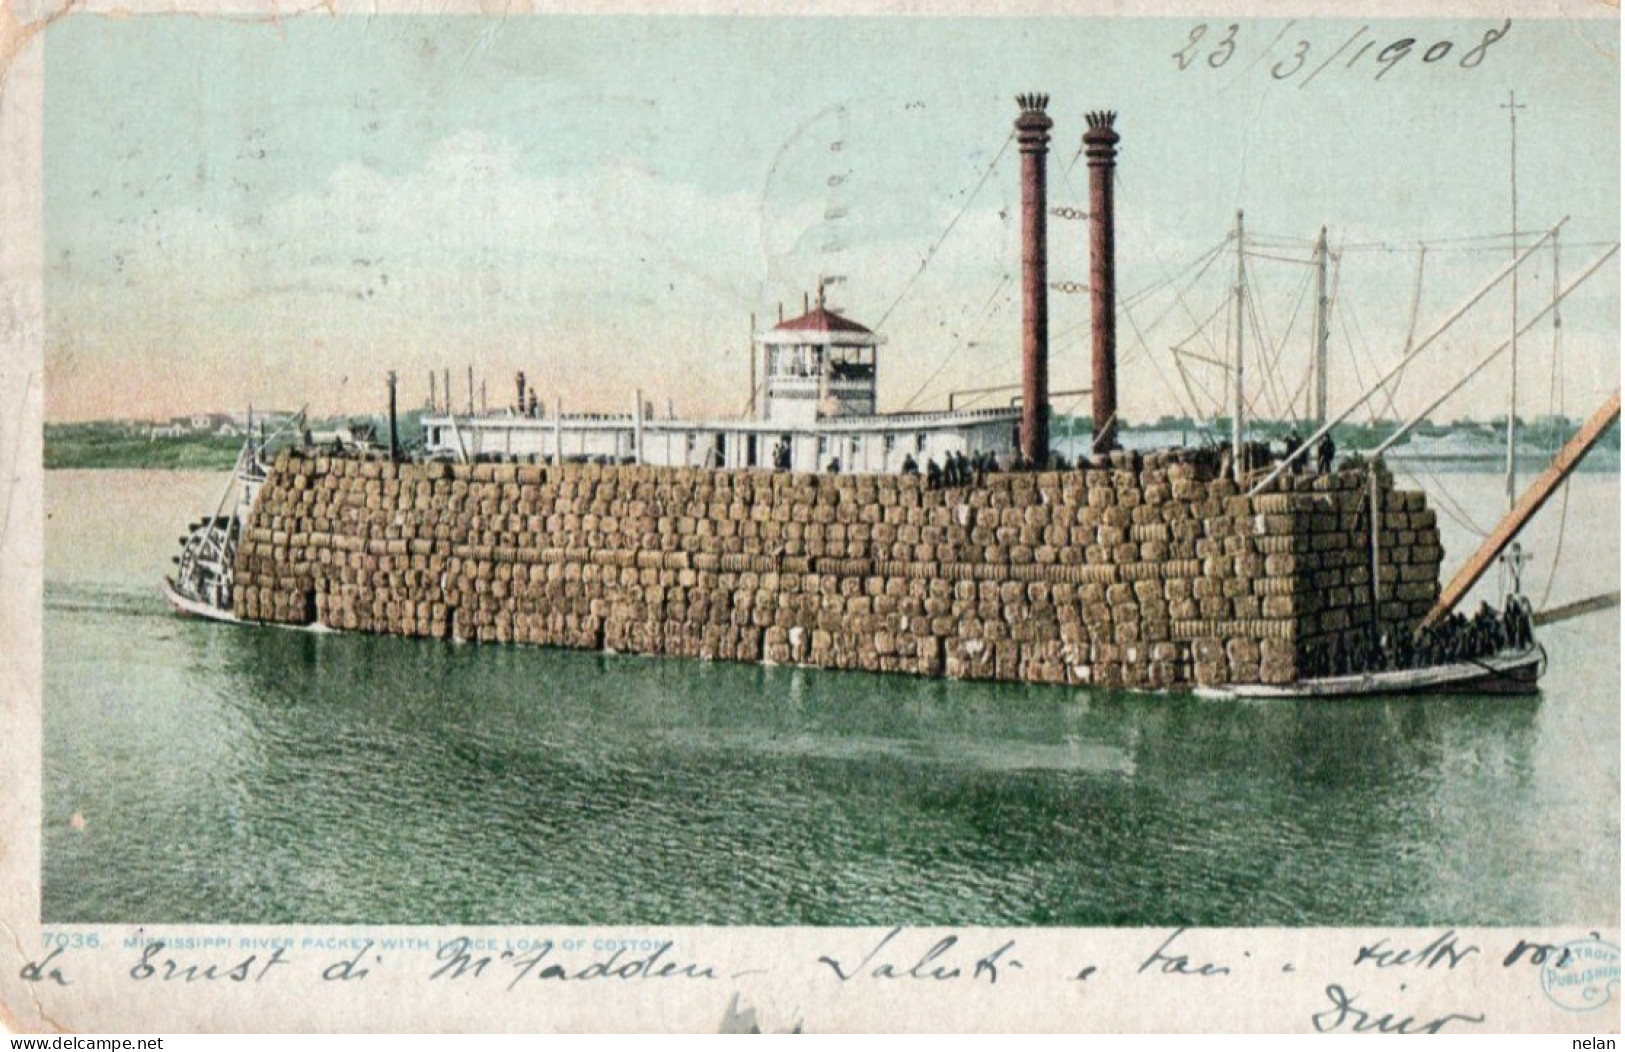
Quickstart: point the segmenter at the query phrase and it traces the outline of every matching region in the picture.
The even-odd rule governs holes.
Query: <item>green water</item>
[[[140,472],[50,472],[47,482],[43,917],[56,922],[1167,925],[1619,923],[1619,648],[1616,616],[1584,617],[1544,634],[1554,662],[1541,697],[1256,704],[747,666],[212,625],[169,617],[153,587],[186,520],[213,506],[221,476]],[[1577,479],[1553,603],[1618,586],[1618,476]],[[1499,481],[1484,478],[1470,499],[1492,503]]]

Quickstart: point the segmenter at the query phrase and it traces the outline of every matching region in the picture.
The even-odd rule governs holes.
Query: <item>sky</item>
[[[766,328],[829,276],[831,305],[886,335],[880,362],[882,410],[942,407],[950,391],[1019,381],[1018,155],[1009,140],[1017,92],[1047,91],[1056,123],[1048,166],[1051,206],[1082,209],[1088,177],[1078,155],[1085,110],[1117,110],[1120,403],[1128,421],[1220,408],[1228,315],[1237,209],[1251,238],[1248,397],[1256,415],[1300,413],[1310,346],[1308,245],[1323,224],[1333,245],[1332,408],[1343,405],[1511,258],[1509,91],[1517,92],[1519,229],[1539,232],[1568,215],[1556,260],[1566,280],[1620,236],[1618,20],[1519,21],[1497,38],[1502,20],[1264,20],[1197,27],[1188,19],[313,16],[264,23],[170,15],[65,17],[47,29],[44,145],[47,419],[154,418],[195,411],[309,407],[316,415],[380,411],[386,371],[399,371],[405,405],[426,400],[429,372],[450,369],[460,392],[471,365],[497,405],[510,401],[517,369],[568,410],[625,410],[634,394],[683,414],[738,414],[748,401],[750,318]],[[1563,306],[1560,333],[1542,325],[1520,343],[1520,413],[1584,415],[1619,383],[1617,259]],[[1087,386],[1089,312],[1087,241],[1083,222],[1050,219],[1052,390]],[[1511,292],[1504,284],[1406,370],[1382,415],[1411,413],[1509,330]],[[1440,419],[1505,413],[1508,371],[1495,368],[1434,414]],[[1524,318],[1551,302],[1554,252],[1543,247],[1519,282]],[[1087,400],[1057,395],[1056,410],[1087,409]]]

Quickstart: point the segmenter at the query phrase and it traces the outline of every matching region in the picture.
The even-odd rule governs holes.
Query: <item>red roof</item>
[[[820,306],[799,317],[784,321],[775,326],[774,331],[850,332],[864,334],[872,334],[872,330],[824,308]]]

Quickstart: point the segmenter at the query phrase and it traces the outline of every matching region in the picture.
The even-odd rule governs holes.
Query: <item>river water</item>
[[[46,474],[43,911],[46,922],[1163,925],[1618,924],[1620,661],[1617,611],[1575,619],[1543,632],[1553,662],[1540,696],[1260,704],[724,664],[213,625],[168,616],[155,588],[186,522],[215,506],[222,474],[62,470]],[[1580,474],[1574,478],[1551,604],[1619,587],[1619,476]],[[1447,480],[1463,524],[1441,514],[1449,570],[1472,549],[1467,518],[1487,527],[1503,499],[1497,477],[1453,475]],[[1542,598],[1561,517],[1555,502],[1534,529],[1526,592]]]

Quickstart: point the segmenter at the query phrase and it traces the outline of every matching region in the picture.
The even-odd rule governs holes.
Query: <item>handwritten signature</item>
[[[958,935],[944,936],[922,952],[911,954],[893,945],[902,933],[902,927],[894,927],[860,959],[849,965],[843,965],[840,959],[829,955],[819,956],[818,963],[827,966],[843,984],[855,979],[948,981],[953,980],[985,981],[990,985],[998,982],[1000,965],[1012,970],[1023,968],[1023,964],[1012,956],[1016,941],[1008,940],[996,948],[976,958],[973,963],[962,965],[968,952],[960,949]]]
[[[1327,1033],[1343,1030],[1358,1033],[1378,1032],[1388,1034],[1440,1033],[1451,1022],[1482,1024],[1486,1017],[1482,1014],[1449,1013],[1420,1023],[1411,1014],[1396,1019],[1397,1013],[1392,1010],[1378,1014],[1377,1010],[1360,1007],[1355,1003],[1359,996],[1334,983],[1325,987],[1325,994],[1331,1006],[1312,1015],[1311,1023],[1318,1032]]]
[[[695,963],[684,963],[670,957],[673,945],[670,941],[662,941],[651,952],[629,955],[624,947],[615,949],[611,955],[586,962],[561,957],[555,944],[547,940],[523,952],[505,950],[496,956],[471,953],[472,942],[465,936],[443,942],[435,954],[441,965],[430,973],[429,980],[481,979],[499,961],[513,973],[506,987],[510,991],[527,978],[567,981],[696,979],[713,980],[718,977],[713,966]]]

